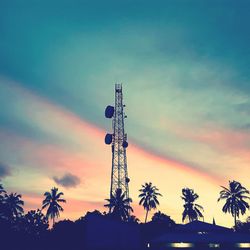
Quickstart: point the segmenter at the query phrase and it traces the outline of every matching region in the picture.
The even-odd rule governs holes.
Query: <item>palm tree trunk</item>
[[[53,228],[55,224],[55,217],[52,218],[53,224]]]
[[[236,226],[237,222],[236,215],[236,211],[234,214],[234,218],[235,230],[236,232]]]
[[[149,210],[147,209],[145,220],[145,224],[147,221],[147,219]]]

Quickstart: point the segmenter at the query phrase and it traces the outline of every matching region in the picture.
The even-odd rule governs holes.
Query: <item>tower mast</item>
[[[125,198],[129,198],[129,187],[128,185],[129,181],[127,167],[126,148],[128,147],[127,136],[124,129],[124,120],[126,117],[124,110],[125,104],[124,106],[123,101],[122,84],[115,84],[115,107],[111,106],[107,106],[105,110],[105,117],[112,119],[112,124],[113,134],[106,134],[105,139],[105,143],[109,145],[111,144],[112,158],[111,182],[110,191],[110,197],[115,194],[117,189],[121,189],[123,194],[125,194]]]

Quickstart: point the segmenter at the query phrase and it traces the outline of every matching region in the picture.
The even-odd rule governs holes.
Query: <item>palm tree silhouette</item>
[[[122,189],[118,188],[113,196],[113,194],[112,194],[110,199],[106,199],[107,202],[108,200],[108,204],[105,204],[104,206],[109,208],[110,210],[110,214],[112,214],[115,218],[120,219],[126,221],[128,220],[130,211],[133,212],[133,210],[131,206],[130,207],[130,202],[132,202],[132,199],[130,198],[125,198],[125,193],[122,193]]]
[[[145,223],[147,222],[148,212],[152,209],[156,209],[157,205],[159,205],[159,202],[157,196],[162,196],[158,191],[160,190],[155,186],[153,186],[151,182],[148,183],[144,183],[146,184],[142,185],[142,189],[138,190],[142,193],[139,194],[139,198],[141,198],[139,202],[139,205],[143,205],[144,209],[146,210]]]
[[[22,200],[21,199],[22,196],[19,194],[15,193],[11,193],[8,195],[9,194],[5,194],[4,199],[4,204],[6,209],[7,215],[9,218],[10,219],[19,217],[20,215],[24,213],[23,207],[22,206],[24,205],[24,201]]]
[[[62,212],[65,210],[58,204],[64,202],[65,204],[66,200],[61,198],[60,197],[65,194],[61,193],[63,192],[58,192],[58,188],[55,188],[55,187],[51,189],[51,192],[46,192],[44,193],[45,199],[43,200],[43,204],[42,209],[44,209],[48,206],[46,216],[48,219],[51,218],[53,222],[53,227],[55,223],[55,218],[60,216],[60,212]]]
[[[204,211],[203,207],[195,203],[194,203],[199,197],[194,191],[193,189],[185,188],[183,188],[182,191],[182,195],[181,197],[184,201],[184,210],[182,214],[182,221],[184,222],[187,217],[189,221],[190,222],[196,220],[197,220],[200,218],[204,218],[202,213],[200,210]]]
[[[226,201],[222,209],[223,212],[225,213],[229,212],[234,218],[235,229],[236,228],[237,220],[237,216],[239,219],[240,212],[243,216],[245,213],[247,208],[249,208],[249,204],[243,199],[250,199],[250,197],[246,194],[249,194],[249,191],[238,182],[236,181],[229,181],[229,188],[228,188],[221,186],[223,189],[220,193],[220,198],[219,196],[218,201],[222,200],[226,200]]]

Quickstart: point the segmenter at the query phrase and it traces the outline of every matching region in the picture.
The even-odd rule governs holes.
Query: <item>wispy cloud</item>
[[[62,186],[66,188],[70,188],[78,186],[80,183],[81,182],[79,177],[76,176],[69,173],[67,173],[62,176],[63,177],[58,177],[54,176],[53,179],[57,184]]]

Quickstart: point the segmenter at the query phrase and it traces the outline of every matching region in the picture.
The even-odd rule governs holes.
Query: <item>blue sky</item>
[[[17,175],[24,166],[27,175],[32,175],[38,183],[54,184],[55,177],[74,174],[83,181],[80,186],[70,189],[70,198],[75,197],[80,201],[92,202],[91,193],[97,195],[100,203],[105,193],[97,193],[95,185],[87,189],[88,197],[78,195],[79,188],[83,188],[86,176],[91,177],[89,164],[97,164],[94,159],[86,159],[87,152],[92,152],[98,159],[104,157],[110,165],[110,152],[104,147],[98,146],[102,154],[93,148],[106,130],[110,130],[110,123],[102,117],[105,106],[113,102],[113,90],[115,82],[122,82],[127,110],[126,130],[131,144],[154,156],[181,164],[190,169],[219,180],[225,185],[228,180],[237,179],[249,188],[250,138],[250,47],[249,15],[250,5],[247,1],[138,1],[21,1],[0,1],[0,106],[0,132],[1,137],[0,158],[3,173],[12,173],[2,175],[3,183],[9,188],[23,193],[28,192],[24,182],[25,174]],[[65,154],[80,165],[78,157],[87,161],[83,176],[74,168],[70,169],[64,161],[55,162],[46,153],[41,160],[40,147],[46,148],[54,146],[53,150],[63,149]],[[88,143],[79,140],[82,129],[72,131],[73,121],[77,124],[76,117],[83,126],[91,126],[100,132],[94,132],[93,140],[84,136]],[[128,148],[129,169],[134,168],[138,162],[133,162]],[[30,184],[38,196],[41,192],[34,182]],[[180,193],[179,186],[173,186],[173,193]],[[38,160],[35,177],[31,174]],[[198,191],[205,192],[206,186],[198,187]],[[171,211],[166,202],[162,208]],[[29,156],[31,149],[34,150],[32,160]],[[148,177],[153,170],[148,167]],[[93,181],[100,181],[97,177],[93,177]],[[131,155],[138,151],[131,149]],[[132,190],[138,188],[132,183]],[[77,156],[71,152],[78,150]],[[110,168],[105,171],[109,176]],[[14,158],[12,150],[16,150]],[[194,178],[191,183],[198,181]],[[133,194],[136,200],[136,191]]]

